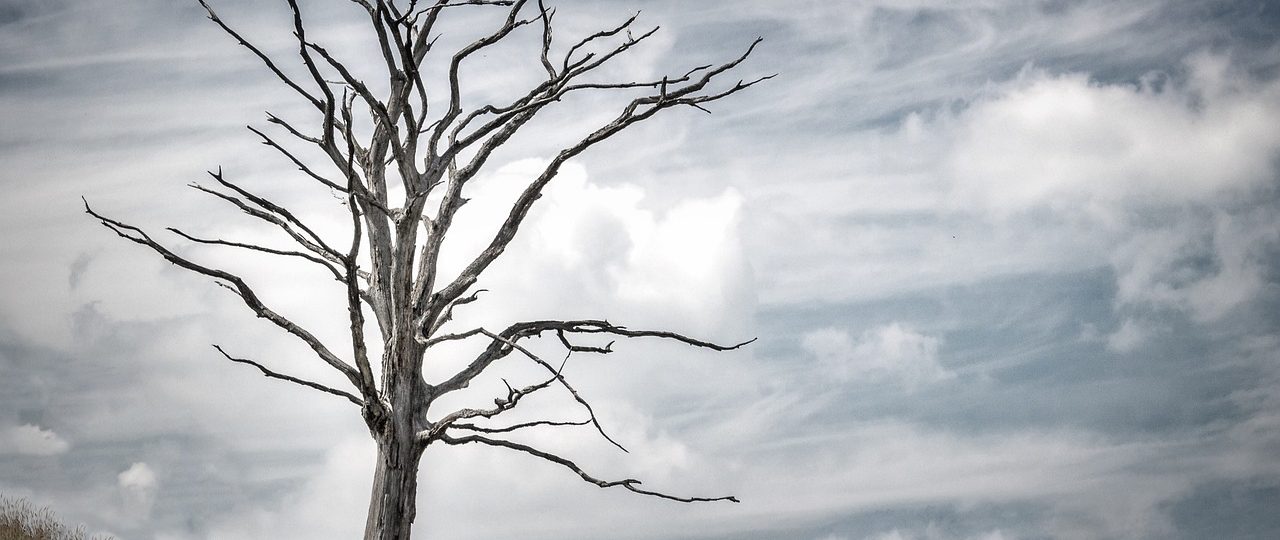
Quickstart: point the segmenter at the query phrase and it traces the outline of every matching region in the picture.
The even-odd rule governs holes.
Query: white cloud
[[[654,485],[671,484],[673,480],[705,465],[694,450],[656,423],[654,417],[632,404],[618,401],[600,400],[594,406],[600,410],[601,421],[612,437],[628,448],[629,453],[607,452],[604,470],[624,470]],[[588,456],[596,453],[582,451],[593,446],[587,441],[580,440],[567,449],[567,453],[581,453]],[[542,439],[551,444],[553,440],[564,438],[563,434],[546,432]],[[599,437],[589,430],[581,430],[579,439]]]
[[[828,328],[809,332],[802,339],[802,346],[819,361],[824,371],[843,381],[893,381],[901,384],[909,390],[954,377],[953,373],[944,368],[938,361],[939,338],[919,333],[900,323],[896,322],[868,329],[856,340],[843,330]]]
[[[770,255],[757,263],[764,302],[785,304],[813,300],[875,298],[1021,273],[1075,271],[1112,265],[1121,275],[1126,271],[1117,256],[1139,237],[1184,234],[1180,227],[1209,227],[1229,245],[1248,245],[1247,237],[1227,238],[1234,229],[1214,223],[1218,215],[1235,222],[1265,199],[1274,183],[1276,156],[1280,154],[1280,82],[1252,79],[1222,55],[1200,54],[1187,57],[1184,68],[1170,73],[1150,73],[1134,82],[1100,82],[1089,74],[1028,67],[1014,78],[951,98],[950,107],[919,107],[893,127],[862,131],[804,156],[809,176],[804,189],[795,189],[790,171],[776,170],[776,180],[748,191],[747,217],[756,251]],[[1249,299],[1255,291],[1258,248],[1250,247],[1220,255],[1246,254],[1217,281],[1204,287],[1229,287],[1227,294],[1206,293],[1174,303],[1206,321],[1230,310],[1232,298]],[[1240,233],[1266,223],[1252,216]]]
[[[1147,74],[1134,83],[1099,82],[1087,73],[1057,73],[1029,66],[1011,81],[993,83],[959,112],[929,108],[907,115],[896,128],[867,135],[841,148],[841,162],[854,176],[830,180],[822,173],[812,192],[799,192],[784,184],[749,206],[754,236],[775,256],[759,265],[765,302],[792,303],[808,299],[877,298],[988,279],[995,275],[1111,268],[1116,278],[1115,312],[1129,323],[1110,338],[1112,350],[1133,350],[1159,325],[1150,316],[1160,311],[1177,311],[1200,323],[1213,323],[1263,295],[1271,254],[1280,241],[1280,218],[1269,204],[1280,150],[1280,81],[1259,81],[1240,71],[1227,56],[1201,53],[1186,57],[1183,71]],[[819,172],[835,165],[817,161]]]
[[[1160,308],[1181,310],[1196,320],[1205,322],[1218,320],[1235,308],[1255,298],[1268,285],[1265,275],[1268,255],[1280,239],[1280,229],[1274,209],[1258,208],[1233,214],[1216,210],[1189,215],[1177,223],[1154,229],[1134,231],[1131,237],[1117,245],[1111,255],[1111,262],[1117,273],[1116,303],[1119,308]]]
[[[1109,253],[1105,262],[1117,272],[1117,309],[1158,308],[1181,310],[1200,322],[1213,321],[1253,298],[1265,287],[1264,257],[1280,236],[1272,210],[1239,204],[1271,185],[1280,148],[1280,83],[1258,83],[1237,72],[1227,57],[1202,53],[1187,58],[1185,82],[1160,73],[1149,74],[1137,84],[1101,84],[1082,74],[1053,75],[1029,68],[1014,81],[940,127],[956,134],[944,166],[953,179],[956,210],[978,213],[1005,226],[1069,227]],[[1142,337],[1132,323],[1115,336],[1111,346],[1130,350]]]
[[[647,200],[645,189],[630,183],[607,185],[591,181],[584,166],[572,162],[564,166],[529,215],[514,243],[476,286],[494,291],[483,298],[484,310],[508,318],[500,322],[540,317],[575,318],[605,318],[631,326],[658,326],[694,334],[720,334],[745,327],[755,304],[752,277],[739,234],[742,197],[731,188],[711,197],[682,200],[665,207]],[[488,177],[477,179],[471,202],[460,214],[442,255],[445,275],[455,272],[488,241],[520,188],[539,172],[545,160],[529,159],[507,164]],[[469,309],[458,315],[461,321],[482,309]]]
[[[0,455],[6,455],[51,456],[65,453],[69,450],[70,444],[55,432],[33,424],[26,424],[11,427],[0,432]]]
[[[159,485],[156,473],[149,465],[143,462],[135,462],[127,469],[117,475],[117,484],[126,517],[136,520],[146,520],[151,514]]]
[[[1085,74],[1052,75],[1036,69],[1027,70],[994,97],[976,103],[959,117],[955,144],[945,165],[956,181],[957,204],[963,207],[977,206],[997,216],[1005,217],[1039,209],[1110,223],[1123,222],[1125,210],[1212,201],[1216,196],[1253,187],[1269,179],[1280,138],[1280,85],[1249,84],[1247,78],[1232,74],[1226,58],[1204,54],[1188,58],[1189,78],[1182,84],[1163,74],[1152,73],[1139,84],[1103,84],[1094,82]]]

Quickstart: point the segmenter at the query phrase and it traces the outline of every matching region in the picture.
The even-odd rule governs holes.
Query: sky
[[[581,430],[546,431],[531,436],[606,477],[639,477],[651,488],[689,495],[737,495],[743,502],[685,505],[592,486],[547,462],[481,448],[429,448],[423,460],[416,531],[419,538],[935,540],[939,539],[1280,538],[1280,258],[1280,5],[1258,0],[736,0],[555,1],[560,44],[641,12],[639,23],[662,30],[609,75],[642,79],[736,56],[758,35],[766,38],[739,76],[779,76],[703,111],[674,110],[576,158],[559,175],[506,255],[481,282],[490,292],[456,323],[497,325],[534,316],[603,318],[633,327],[659,327],[726,342],[759,338],[743,350],[716,354],[648,340],[622,343],[607,357],[574,356],[566,371],[629,455]],[[243,128],[264,125],[264,110],[307,121],[298,101],[191,3],[162,0],[0,0],[0,411],[0,494],[26,498],[94,531],[132,539],[352,538],[363,526],[375,450],[357,413],[345,401],[276,381],[219,358],[211,343],[303,376],[334,380],[303,347],[258,321],[226,291],[112,235],[82,212],[81,195],[102,212],[161,233],[164,227],[282,245],[270,232],[185,186],[215,169],[288,205],[329,233],[340,234],[342,209]],[[447,248],[451,267],[488,235],[518,187],[561,147],[619,110],[608,96],[591,96],[551,112],[489,162]],[[344,335],[342,293],[313,270],[164,237],[184,255],[246,271],[268,302],[323,337]],[[310,34],[359,66],[372,50],[349,1],[303,1]],[[505,95],[539,64],[527,40],[463,70],[468,102]],[[290,24],[285,3],[217,0],[220,15],[272,53],[290,58]],[[442,19],[444,48],[497,23],[493,11]],[[468,352],[456,349],[428,360],[427,377],[444,377]],[[496,378],[473,386],[459,403],[485,403],[503,387]],[[572,402],[563,396],[537,402],[549,414],[572,414]]]

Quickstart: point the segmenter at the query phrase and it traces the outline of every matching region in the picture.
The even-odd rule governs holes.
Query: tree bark
[[[373,482],[364,540],[409,540],[416,511],[416,495],[421,449],[415,446],[410,432],[408,437],[390,436],[387,440],[379,442],[377,461]]]

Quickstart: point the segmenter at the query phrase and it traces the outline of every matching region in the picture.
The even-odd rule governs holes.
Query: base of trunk
[[[380,444],[374,476],[368,516],[365,529],[364,540],[409,540],[416,511],[416,494],[420,453],[410,443],[406,445],[398,444]]]

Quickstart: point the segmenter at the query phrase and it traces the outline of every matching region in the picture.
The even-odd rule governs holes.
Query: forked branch
[[[626,448],[607,434],[599,421],[591,404],[579,394],[577,390],[571,385],[564,376],[561,369],[557,369],[547,362],[524,347],[507,338],[502,337],[481,328],[481,332],[495,341],[502,342],[521,353],[529,359],[551,372],[553,378],[570,393],[576,402],[586,410],[590,418],[591,423],[603,438],[624,452],[629,452]]]
[[[520,388],[514,388],[503,379],[508,391],[506,397],[494,399],[494,407],[489,409],[462,408],[447,415],[435,422],[430,422],[430,427],[416,435],[421,444],[428,444],[437,438],[440,433],[456,424],[459,420],[472,419],[491,419],[505,412],[514,409],[523,398],[547,387],[558,380],[558,373],[550,378],[538,383]]]

